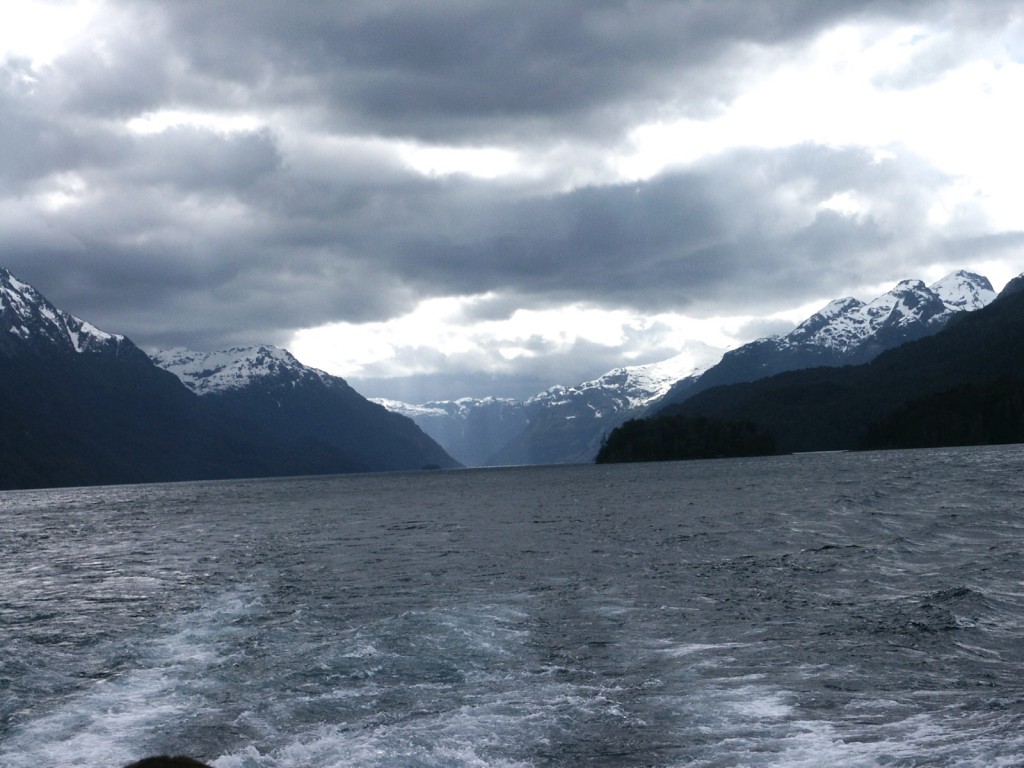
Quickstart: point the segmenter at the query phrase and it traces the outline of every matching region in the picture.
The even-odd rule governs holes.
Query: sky
[[[555,384],[579,384],[612,368],[690,355],[696,367],[753,338],[787,331],[832,299],[851,295],[868,301],[907,277],[931,282],[960,267],[986,275],[997,289],[1023,270],[1024,5],[1017,0],[444,0],[358,0],[280,3],[275,0],[21,0],[0,4],[0,263],[66,310],[149,350],[180,345],[206,351],[263,342],[285,347],[305,363],[344,377],[362,393],[417,402],[470,395],[529,396]]]

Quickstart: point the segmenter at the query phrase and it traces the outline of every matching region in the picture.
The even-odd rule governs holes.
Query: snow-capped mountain
[[[527,400],[526,404],[542,404],[547,408],[556,408],[563,405],[584,403],[599,417],[618,413],[642,407],[656,400],[667,392],[676,381],[687,376],[695,376],[705,370],[709,362],[716,361],[722,352],[705,346],[705,354],[699,358],[688,352],[663,361],[642,365],[614,368],[596,379],[570,387],[556,386]]]
[[[156,367],[140,349],[124,336],[101,331],[93,325],[55,307],[34,288],[0,268],[0,397],[6,417],[0,421],[0,487],[9,488],[139,482],[248,475],[261,465],[257,447],[229,435],[226,427],[197,406],[199,401],[175,377]]]
[[[585,462],[594,457],[604,435],[627,419],[662,407],[716,385],[751,380],[788,370],[866,362],[884,350],[939,331],[953,314],[985,307],[996,296],[986,277],[960,270],[929,286],[918,280],[905,280],[869,303],[850,297],[834,300],[786,335],[762,338],[726,353],[708,348],[695,355],[691,350],[659,363],[614,369],[594,380],[571,386],[556,386],[524,401],[491,398],[438,401],[416,405],[379,400],[386,407],[410,417],[454,456],[470,466],[509,464]]]
[[[0,489],[329,473],[457,466],[455,462],[411,421],[369,402],[340,379],[303,366],[286,352],[270,347],[254,347],[206,356],[176,349],[164,359],[182,378],[164,370],[124,336],[107,332],[54,306],[34,288],[0,268],[0,401],[5,409],[0,424]]]
[[[937,294],[951,311],[972,311],[988,305],[997,297],[988,278],[962,270],[957,270],[931,286],[931,290]]]
[[[835,300],[781,339],[788,345],[811,345],[835,350],[843,354],[849,354],[870,341],[877,345],[891,334],[901,343],[909,339],[903,338],[906,334],[942,325],[956,312],[975,310],[990,303],[996,295],[988,279],[962,270],[951,274],[929,287],[919,280],[903,280],[888,292],[868,303],[850,297]]]
[[[33,287],[17,279],[6,268],[0,268],[0,351],[11,352],[27,350],[69,351],[78,353],[116,350],[126,344],[123,336],[104,332],[87,322],[55,307]]]
[[[227,418],[255,424],[260,432],[299,445],[311,455],[336,456],[343,458],[348,470],[397,470],[418,469],[427,466],[449,468],[458,464],[411,420],[367,400],[349,386],[345,380],[302,364],[286,350],[268,345],[255,345],[210,352],[199,352],[183,348],[163,350],[152,354],[153,363],[177,376],[183,384]]]
[[[529,424],[487,459],[488,463],[497,465],[514,464],[581,463],[593,461],[604,435],[665,394],[681,376],[695,376],[720,357],[721,351],[702,346],[661,362],[644,365],[616,368],[593,380],[571,387],[554,387],[525,401]]]
[[[457,460],[467,466],[485,466],[493,454],[529,425],[529,410],[523,401],[515,399],[488,397],[484,398],[462,398],[450,401],[435,401],[414,405],[391,400],[373,400],[390,410],[410,418]]]
[[[843,450],[859,448],[902,448],[1019,443],[1024,439],[1024,296],[1012,280],[995,299],[974,311],[962,312],[937,333],[883,352],[866,364],[800,370],[739,385],[710,388],[659,411],[657,415],[687,418],[701,417],[710,423],[745,422],[771,435],[780,452]],[[627,444],[625,455],[649,456],[644,447]]]
[[[787,371],[820,366],[854,365],[870,361],[881,352],[938,332],[955,314],[978,309],[990,303],[996,295],[988,278],[961,270],[952,273],[928,287],[921,280],[903,280],[891,290],[869,302],[850,297],[834,300],[786,335],[758,339],[726,353],[719,362],[699,376],[680,380],[655,407],[681,402],[699,392],[714,386],[755,380]]]
[[[157,351],[150,356],[158,366],[173,373],[190,389],[199,395],[243,389],[259,382],[272,380],[293,382],[306,381],[326,382],[330,378],[328,374],[300,363],[287,350],[269,345],[255,345],[210,352],[200,352],[181,347]]]
[[[603,435],[640,409],[662,397],[677,380],[686,375],[694,376],[721,356],[721,351],[704,345],[696,346],[663,362],[616,368],[595,379],[573,386],[556,386],[525,400],[498,398],[463,398],[451,401],[436,401],[415,405],[385,400],[376,401],[388,408],[411,418],[457,459],[470,466],[511,464],[563,463],[589,461],[596,452]]]

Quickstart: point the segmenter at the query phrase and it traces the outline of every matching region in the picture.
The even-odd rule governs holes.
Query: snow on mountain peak
[[[628,398],[630,408],[641,407],[660,398],[679,380],[698,376],[721,358],[722,351],[707,346],[696,354],[690,349],[666,360],[649,364],[623,367],[612,370],[590,384],[619,386]]]
[[[832,329],[839,318],[846,316],[852,316],[864,307],[864,302],[852,297],[846,297],[831,301],[826,306],[799,325],[785,337],[788,341],[796,343],[810,341],[816,337],[827,338],[833,333]]]
[[[314,378],[323,381],[328,375],[320,371],[303,365],[286,350],[269,345],[256,345],[209,352],[199,352],[182,347],[156,351],[151,357],[158,366],[173,373],[190,389],[198,395],[204,395],[247,387],[257,381],[285,377],[291,381]]]
[[[116,345],[125,340],[123,336],[105,332],[85,321],[55,307],[33,287],[17,279],[6,268],[0,268],[0,333],[4,330],[25,342],[38,341],[60,348],[69,348],[78,353],[94,351]]]
[[[589,407],[598,415],[628,410],[644,406],[660,398],[680,379],[697,376],[720,359],[723,351],[703,344],[690,344],[684,351],[669,359],[653,363],[612,369],[596,379],[573,386],[557,385],[526,400],[526,405],[547,407],[564,406],[576,401],[587,401],[591,403]]]
[[[981,276],[962,270],[950,274],[930,287],[920,280],[910,279],[901,281],[891,290],[867,303],[851,298],[834,300],[783,338],[787,343],[818,346],[845,351],[851,350],[864,342],[886,327],[901,327],[919,323],[927,325],[943,322],[953,313],[977,309],[989,303],[995,296],[989,281]]]
[[[914,322],[929,321],[937,314],[941,314],[947,311],[944,303],[921,280],[902,280],[890,291],[868,303],[864,308],[864,312],[868,319],[865,329],[869,335],[877,332],[880,327],[886,324],[905,325]]]
[[[986,277],[962,270],[958,270],[943,278],[930,287],[952,311],[971,311],[984,307],[995,298],[996,294],[990,282]]]

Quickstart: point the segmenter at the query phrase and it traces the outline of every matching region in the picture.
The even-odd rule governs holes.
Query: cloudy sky
[[[695,357],[791,327],[834,297],[872,298],[906,277],[934,280],[961,266],[986,274],[997,288],[1024,269],[1024,108],[1024,11],[1019,0],[498,0],[190,1],[22,0],[0,4],[0,261],[62,308],[146,347],[185,346],[206,350],[263,342],[288,347],[303,361],[345,377],[363,393],[419,401],[472,394],[529,395],[554,383],[575,384],[619,365],[651,362],[685,352]]]

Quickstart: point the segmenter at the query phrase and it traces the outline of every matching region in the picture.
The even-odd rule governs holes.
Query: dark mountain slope
[[[908,402],[869,428],[865,437],[861,440],[860,447],[870,449],[940,447],[974,445],[991,445],[1024,442],[1024,380],[1000,379],[991,382],[971,384]]]
[[[158,367],[126,337],[106,333],[52,305],[34,289],[0,268],[0,482],[2,489],[186,480],[418,468],[426,465],[451,466],[455,463],[411,422],[365,400],[343,383],[320,381],[320,391],[309,391],[290,382],[226,403],[198,397],[171,373]],[[342,401],[351,406],[347,410],[337,408]]]
[[[0,268],[0,402],[4,403],[0,424],[0,488],[10,488],[133,482],[215,477],[254,473],[265,468],[257,446],[239,436],[245,433],[199,409],[197,399],[172,376],[154,366],[143,352],[123,336],[106,333],[55,307],[33,288]]]
[[[954,317],[940,333],[883,353],[866,365],[838,368],[820,368],[785,373],[755,382],[712,388],[696,395],[686,402],[663,409],[662,414],[676,413],[755,422],[775,435],[779,450],[788,451],[843,449],[856,447],[867,437],[869,427],[908,403],[960,387],[973,385],[986,386],[998,380],[1024,380],[1024,280],[1017,278],[988,307]]]
[[[256,474],[269,469],[257,445],[241,436],[246,432],[200,409],[195,397],[171,376],[149,364],[144,352],[122,344],[120,355],[39,354],[29,353],[6,358],[0,381],[0,400],[5,405],[0,435],[0,488],[122,483],[207,478]]]
[[[670,461],[715,458],[732,458],[772,454],[776,452],[774,441],[769,434],[758,431],[755,425],[749,422],[724,422],[699,416],[691,417],[676,414],[645,419],[630,420],[614,430],[601,447],[596,458],[596,463],[618,463],[634,461]]]
[[[319,446],[345,460],[345,469],[349,471],[387,471],[432,468],[451,468],[460,466],[409,419],[389,412],[383,407],[366,401],[346,384],[307,382],[293,386],[281,382],[210,395],[203,398],[213,410],[240,421],[247,420],[264,434],[315,449]]]
[[[205,407],[223,417],[248,424],[253,434],[284,444],[290,444],[305,463],[335,466],[334,471],[384,471],[421,469],[425,467],[452,468],[460,465],[410,419],[365,399],[342,379],[300,364],[289,352],[266,344],[207,353],[181,349],[163,351],[153,356],[156,363],[181,379],[201,399]]]
[[[680,380],[654,408],[655,412],[673,403],[680,403],[700,392],[716,386],[753,381],[788,371],[825,366],[857,365],[868,362],[885,350],[937,333],[955,316],[982,308],[995,297],[988,278],[959,269],[929,287],[919,280],[903,280],[890,291],[867,303],[850,297],[834,300],[786,335],[761,338],[726,353],[719,362],[698,376]]]

